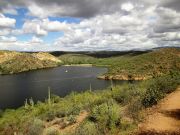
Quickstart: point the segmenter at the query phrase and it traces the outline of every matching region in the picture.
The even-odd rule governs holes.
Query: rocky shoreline
[[[149,76],[135,76],[121,75],[102,75],[97,77],[98,79],[109,80],[118,80],[133,81],[141,81],[146,80],[153,77]]]
[[[92,67],[94,65],[90,64],[71,64],[69,65],[62,65],[64,66],[68,66],[66,67],[70,66],[74,66],[87,67]]]

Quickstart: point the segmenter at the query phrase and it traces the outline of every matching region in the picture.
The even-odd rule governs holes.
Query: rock
[[[145,80],[151,78],[150,76],[144,77],[146,76],[137,76],[139,75],[135,76],[131,76],[131,77],[127,75],[113,75],[115,76],[109,75],[104,75],[96,77],[99,79],[110,80],[120,80],[133,81],[133,80],[138,81]]]

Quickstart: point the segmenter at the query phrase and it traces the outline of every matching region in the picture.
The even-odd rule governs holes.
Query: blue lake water
[[[91,84],[92,90],[100,90],[106,88],[111,85],[111,82],[106,80],[100,80],[96,78],[99,75],[103,74],[108,71],[107,70],[106,68],[96,67],[88,67],[66,66],[62,66],[56,68],[46,69],[33,71],[20,73],[21,74],[7,75],[0,75],[0,109],[15,108],[19,107],[23,105],[25,100],[28,99],[33,98],[34,101],[43,101],[47,98],[48,92],[48,87],[50,87],[52,93],[60,96],[63,97],[72,92],[73,91],[79,92],[87,90],[89,90]],[[124,81],[119,81],[115,83],[124,83]]]

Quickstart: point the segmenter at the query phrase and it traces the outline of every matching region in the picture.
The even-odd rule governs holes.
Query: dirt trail
[[[88,112],[86,111],[82,111],[76,118],[76,122],[65,127],[63,127],[61,120],[61,118],[57,118],[50,122],[47,122],[46,124],[46,128],[50,127],[56,129],[59,133],[63,134],[67,134],[75,131],[75,130],[83,121],[85,119],[88,117]],[[46,135],[46,132],[44,131],[43,135]]]
[[[158,134],[165,135],[180,135],[180,88],[178,88],[177,91],[174,92],[170,94],[164,99],[156,106],[152,108],[149,112],[148,116],[145,122],[144,123],[139,125],[139,128],[141,132],[140,134],[145,135],[160,135]]]
[[[76,121],[76,123],[65,128],[60,130],[60,132],[65,132],[74,131],[79,125],[80,123],[81,125],[81,121],[82,123],[84,119],[88,116],[88,112],[84,111],[85,112],[81,112],[77,118]]]

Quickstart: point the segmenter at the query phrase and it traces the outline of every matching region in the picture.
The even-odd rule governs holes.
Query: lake
[[[89,90],[91,84],[92,90],[100,90],[106,88],[111,85],[111,81],[104,80],[100,80],[96,78],[99,75],[103,74],[108,71],[107,70],[106,68],[96,67],[88,67],[68,66],[62,66],[60,67],[48,69],[38,70],[11,75],[0,75],[0,109],[15,108],[19,107],[23,105],[25,100],[31,98],[35,101],[43,101],[47,98],[48,94],[48,87],[50,87],[52,93],[59,96],[63,97],[72,92],[73,91],[79,92],[87,90]],[[125,83],[122,81],[117,81],[113,83]]]

